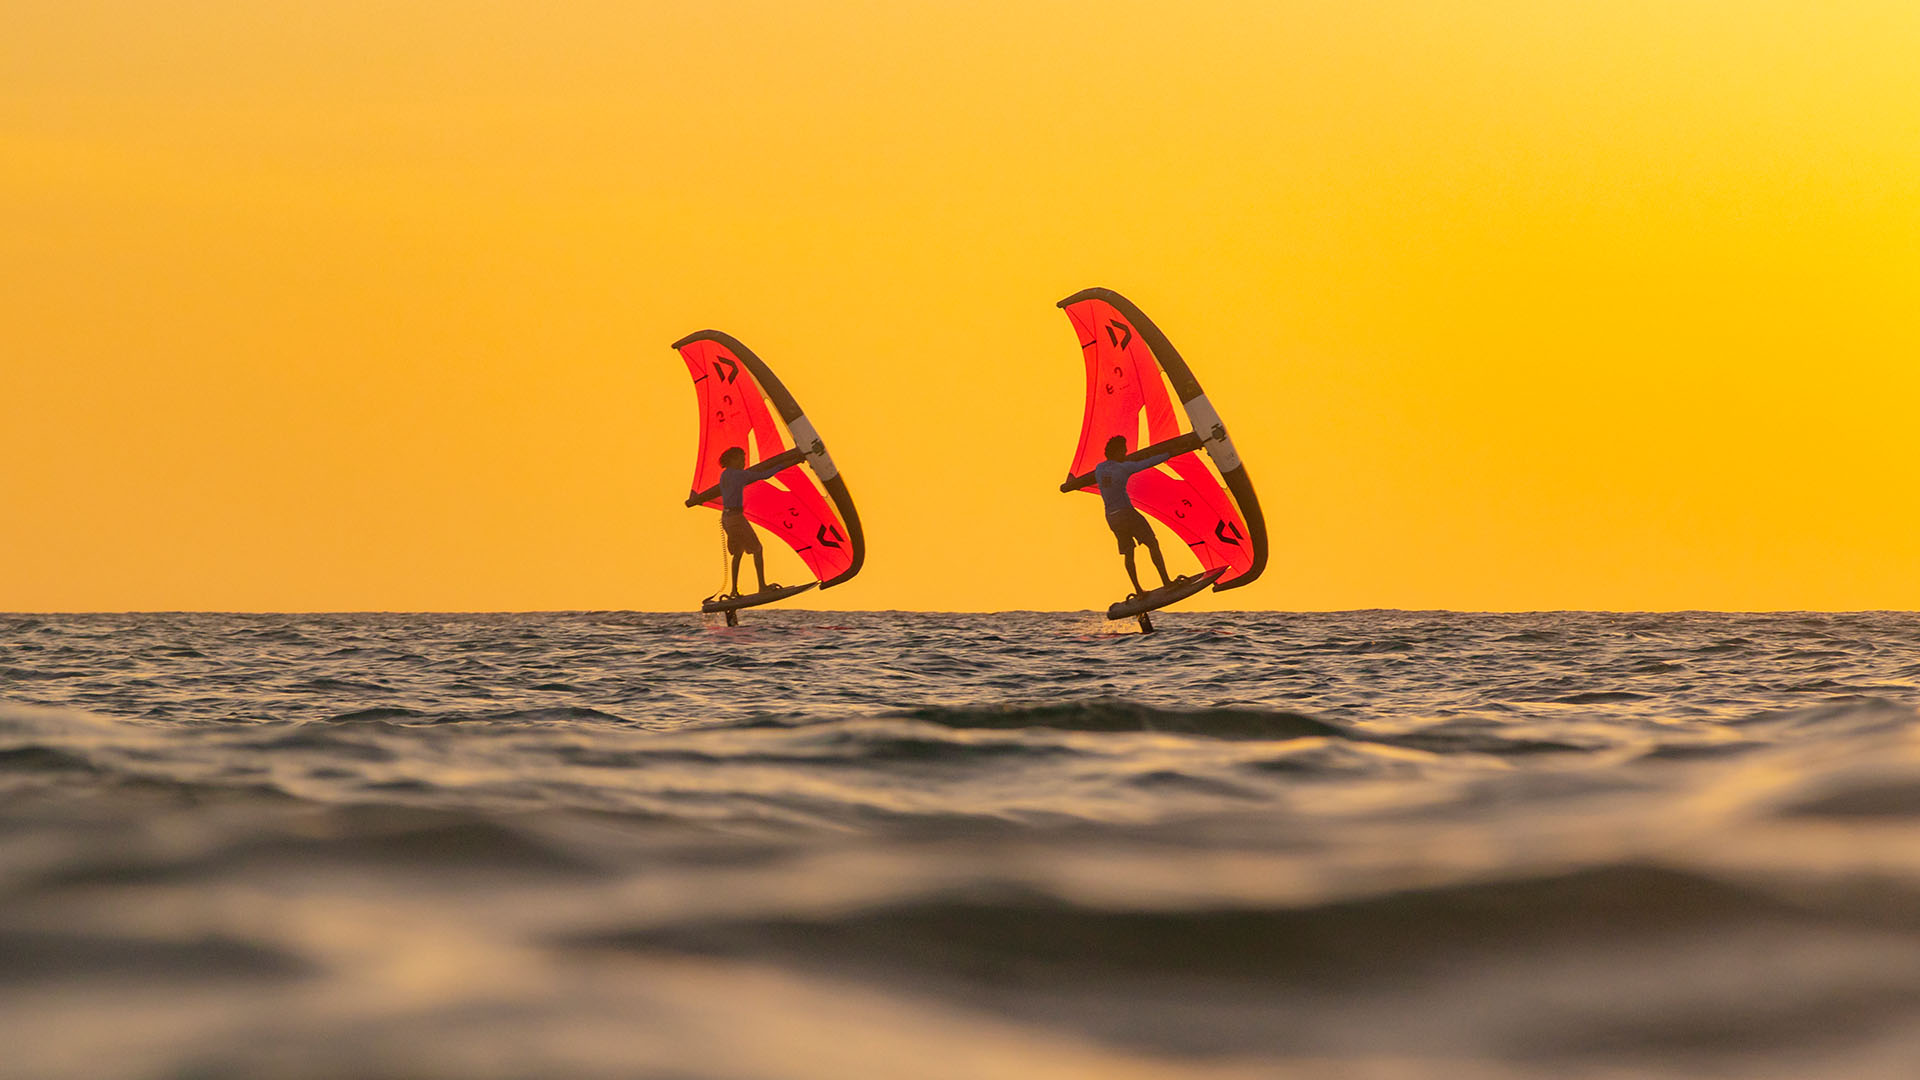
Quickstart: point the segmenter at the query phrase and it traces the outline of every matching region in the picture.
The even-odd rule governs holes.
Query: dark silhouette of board
[[[729,612],[779,601],[815,588],[819,582],[810,582],[800,585],[771,587],[760,592],[708,599],[701,604],[703,613]]]
[[[1206,589],[1229,568],[1216,567],[1196,576],[1179,579],[1166,586],[1139,594],[1111,605],[1107,611],[1107,619],[1114,620],[1139,617],[1177,602]]]

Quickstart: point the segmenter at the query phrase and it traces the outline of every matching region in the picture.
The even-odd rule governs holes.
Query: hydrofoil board
[[[721,597],[705,600],[702,604],[703,613],[729,612],[779,601],[815,588],[820,583],[816,581],[799,585],[774,587],[758,592],[729,597]]]
[[[1147,591],[1110,605],[1107,611],[1107,619],[1114,620],[1137,617],[1170,605],[1206,589],[1230,568],[1221,565],[1196,576],[1181,578],[1161,588]]]

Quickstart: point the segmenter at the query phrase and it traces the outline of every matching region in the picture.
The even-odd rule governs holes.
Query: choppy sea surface
[[[0,1075],[11,1077],[649,1077],[661,1080],[911,1078],[1912,1077],[1920,1049],[1920,614],[1165,614],[1155,635],[1117,633],[1096,615],[751,612],[739,629],[666,614],[0,616]]]

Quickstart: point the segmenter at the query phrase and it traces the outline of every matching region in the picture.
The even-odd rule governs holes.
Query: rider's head
[[[744,449],[740,447],[731,447],[721,453],[719,460],[722,466],[730,468],[744,468],[746,461],[746,454]]]
[[[1122,435],[1116,435],[1107,441],[1105,445],[1105,456],[1110,461],[1120,461],[1127,455],[1127,438]]]

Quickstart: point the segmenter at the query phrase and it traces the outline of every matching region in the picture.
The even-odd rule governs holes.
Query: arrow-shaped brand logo
[[[715,372],[720,375],[725,382],[730,383],[734,382],[737,376],[739,366],[738,361],[721,353],[714,359]]]
[[[1242,546],[1243,535],[1236,525],[1223,519],[1217,522],[1214,534],[1221,542],[1233,546]]]
[[[1126,323],[1116,319],[1109,322],[1107,330],[1110,341],[1116,348],[1125,349],[1132,339],[1132,330]]]
[[[844,537],[837,528],[823,523],[816,532],[816,540],[823,546],[836,549],[841,548]]]

